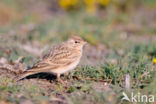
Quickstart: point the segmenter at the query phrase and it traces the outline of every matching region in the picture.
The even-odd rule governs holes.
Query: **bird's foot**
[[[62,85],[66,85],[66,83],[60,78],[58,78],[58,82],[62,84]]]

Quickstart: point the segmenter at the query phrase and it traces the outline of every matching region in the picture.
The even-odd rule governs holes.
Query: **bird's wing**
[[[35,71],[41,72],[45,72],[50,70],[57,69],[64,66],[71,64],[72,64],[72,62],[76,60],[76,58],[80,56],[75,53],[73,54],[74,51],[72,49],[72,51],[68,49],[66,48],[68,47],[64,47],[58,46],[57,47],[53,47],[51,51],[43,57],[43,59],[36,63],[29,71],[37,72]]]

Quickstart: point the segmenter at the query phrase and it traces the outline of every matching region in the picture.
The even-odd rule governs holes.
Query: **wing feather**
[[[45,55],[42,59],[35,64],[29,71],[34,71],[32,72],[36,71],[41,72],[45,72],[50,70],[57,69],[66,65],[72,64],[72,62],[76,60],[79,56],[80,55],[74,54],[71,52],[76,52],[76,51],[69,49],[67,48],[69,47],[64,47],[61,45],[58,46],[55,46],[51,49],[49,53]]]

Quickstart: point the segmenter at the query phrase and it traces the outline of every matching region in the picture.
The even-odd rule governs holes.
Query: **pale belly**
[[[51,72],[54,74],[62,74],[70,71],[74,69],[74,67],[75,69],[78,64],[80,60],[79,58],[78,60],[73,63],[72,64],[68,66],[63,68],[57,69],[55,70],[54,68]]]

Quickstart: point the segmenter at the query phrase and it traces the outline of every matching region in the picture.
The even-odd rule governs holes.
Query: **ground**
[[[46,2],[39,2],[37,3],[30,0],[29,2],[20,1],[22,2],[13,2],[10,4],[3,0],[0,3],[0,12],[3,16],[0,15],[0,85],[0,104],[34,104],[32,103],[39,104],[94,104],[128,104],[131,102],[123,101],[121,100],[123,91],[124,92],[129,95],[133,92],[136,94],[139,92],[143,95],[152,95],[156,96],[156,63],[153,61],[156,57],[156,15],[155,6],[149,3],[140,5],[134,10],[122,11],[114,9],[110,6],[103,11],[99,11],[95,14],[90,14],[79,11],[74,11],[67,12],[57,9],[57,14],[55,8],[49,8],[51,5]],[[16,77],[16,71],[17,73],[21,70],[25,70],[30,67],[35,63],[55,44],[57,44],[67,39],[72,34],[77,34],[89,43],[84,48],[83,55],[77,68],[71,72],[61,76],[61,77],[67,85],[63,85],[57,81],[56,76],[48,73],[41,73],[30,76],[20,81],[16,82],[12,79]],[[40,7],[40,10],[36,9]],[[20,7],[18,3],[20,3]]]

